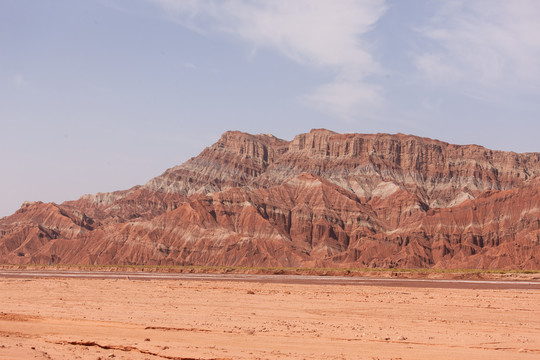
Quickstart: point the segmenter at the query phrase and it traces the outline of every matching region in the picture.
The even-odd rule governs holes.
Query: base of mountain
[[[31,270],[54,271],[77,271],[122,272],[166,273],[217,274],[241,274],[264,275],[297,275],[367,277],[411,279],[448,279],[471,280],[491,280],[540,281],[540,270],[474,269],[408,268],[324,268],[256,267],[233,267],[211,266],[159,266],[137,265],[77,265],[59,264],[51,265],[29,264],[0,264],[0,270]]]

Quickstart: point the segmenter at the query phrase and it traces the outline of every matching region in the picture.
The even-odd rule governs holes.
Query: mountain
[[[144,185],[121,191],[89,195],[60,204],[36,202],[26,203],[13,215],[0,219],[0,263],[16,263],[196,265],[315,267],[402,267],[540,269],[540,153],[516,153],[490,150],[476,145],[454,145],[436,140],[401,134],[339,134],[323,129],[315,129],[288,141],[264,134],[254,135],[233,131],[224,133],[217,142],[183,164],[167,170]]]

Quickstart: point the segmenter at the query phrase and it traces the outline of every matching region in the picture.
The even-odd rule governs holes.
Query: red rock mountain
[[[355,267],[406,267],[540,269],[540,153],[521,154],[491,150],[475,145],[460,146],[416,136],[380,134],[339,134],[318,128],[287,141],[268,135],[252,135],[240,132],[228,132],[199,155],[151,180],[147,184],[122,191],[89,195],[61,204],[34,202],[25,204],[13,215],[0,219],[0,262],[6,263],[122,264]]]

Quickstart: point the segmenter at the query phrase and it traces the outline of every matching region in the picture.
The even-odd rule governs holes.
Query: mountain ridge
[[[491,150],[478,145],[454,145],[442,141],[402,134],[341,134],[325,129],[312,129],[309,133],[299,134],[289,141],[267,134],[253,135],[238,131],[226,131],[218,141],[184,163],[169,169],[146,183],[127,190],[83,196],[77,200],[56,204],[33,203],[24,205],[13,215],[0,219],[0,261],[10,263],[49,263],[278,266],[331,266],[540,268],[540,153],[517,153]]]

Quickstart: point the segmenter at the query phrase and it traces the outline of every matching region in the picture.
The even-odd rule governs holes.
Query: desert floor
[[[0,359],[322,359],[540,359],[540,290],[502,290],[423,288],[334,285],[309,285],[241,282],[152,280],[146,281],[121,279],[0,279]]]

